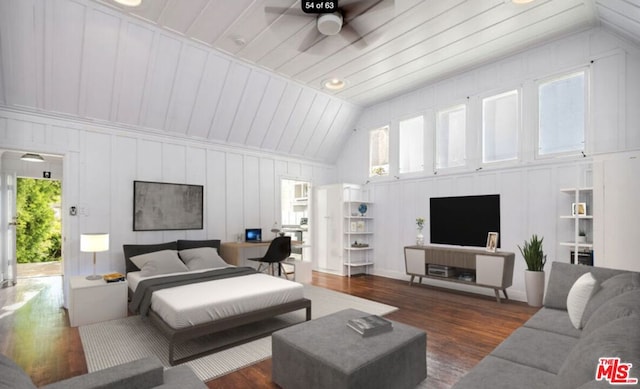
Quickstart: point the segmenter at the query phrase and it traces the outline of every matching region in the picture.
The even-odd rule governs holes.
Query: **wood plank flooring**
[[[537,310],[523,303],[510,301],[498,305],[494,298],[430,287],[423,285],[408,286],[408,282],[370,275],[348,278],[313,272],[313,284],[391,305],[400,308],[386,317],[423,329],[427,332],[428,370],[429,388],[448,388],[476,364],[514,330],[520,326]],[[69,326],[68,315],[62,307],[62,277],[43,277],[20,280],[16,287],[0,289],[0,352],[10,357],[26,370],[37,386],[85,373],[87,369],[78,330]],[[278,388],[271,381],[271,360],[267,360],[206,383],[209,388]]]

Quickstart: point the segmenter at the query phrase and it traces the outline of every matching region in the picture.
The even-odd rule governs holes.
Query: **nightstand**
[[[69,287],[70,292],[69,309],[70,324],[72,327],[127,317],[127,282],[125,281],[108,283],[103,280],[88,280],[83,276],[75,276],[70,278]]]

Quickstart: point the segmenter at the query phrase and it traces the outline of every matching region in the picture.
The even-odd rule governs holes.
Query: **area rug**
[[[78,327],[82,342],[89,372],[100,370],[149,356],[157,356],[165,367],[169,367],[168,354],[168,340],[151,323],[136,316]],[[267,336],[257,340],[227,349],[186,363],[204,382],[271,357],[271,337]],[[310,285],[304,285],[306,298],[312,300],[312,317],[316,318],[349,308],[356,309],[373,314],[383,315],[398,309],[392,306]],[[262,326],[281,326],[283,322],[292,323],[304,321],[304,310],[280,316],[276,319],[263,323]],[[221,336],[203,341],[200,337],[197,342],[176,349],[177,357],[184,353],[192,353],[204,342],[215,342]],[[225,337],[244,336],[249,329],[228,332]]]

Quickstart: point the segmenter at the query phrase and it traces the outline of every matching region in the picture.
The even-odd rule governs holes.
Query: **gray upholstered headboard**
[[[124,256],[125,260],[126,270],[127,273],[141,270],[129,259],[132,257],[143,254],[164,250],[182,250],[201,247],[213,247],[220,251],[220,240],[180,240],[157,244],[127,244],[123,245]]]

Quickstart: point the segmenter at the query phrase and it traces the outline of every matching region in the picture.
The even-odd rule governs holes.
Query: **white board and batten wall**
[[[516,253],[513,285],[508,294],[518,300],[525,300],[523,271],[526,267],[517,247],[534,233],[544,237],[544,248],[549,261],[570,262],[569,248],[558,245],[570,232],[573,225],[558,218],[568,213],[562,188],[594,187],[593,239],[596,265],[640,271],[635,247],[640,211],[636,201],[640,179],[640,163],[619,153],[640,149],[640,54],[637,47],[604,30],[597,28],[575,34],[437,83],[366,109],[338,162],[341,182],[368,183],[376,200],[376,244],[374,274],[408,280],[404,270],[403,246],[415,244],[415,217],[425,217],[425,241],[429,243],[429,197],[495,194],[501,195],[501,249]],[[586,68],[589,74],[590,106],[586,137],[585,156],[579,155],[544,158],[536,157],[537,104],[536,81]],[[481,163],[481,122],[477,110],[482,97],[520,87],[522,98],[522,127],[519,132],[519,160],[492,165]],[[466,168],[434,173],[433,161],[435,118],[437,110],[469,101],[467,113]],[[425,168],[423,173],[408,175],[394,173],[393,162],[397,155],[398,121],[424,114],[425,122]],[[391,172],[388,177],[368,177],[368,132],[385,125],[390,125],[390,150]],[[465,288],[482,294],[483,290]],[[443,286],[449,284],[428,281]]]
[[[335,174],[334,166],[279,155],[198,141],[136,132],[114,126],[95,125],[77,120],[9,111],[0,109],[0,143],[5,150],[25,150],[63,156],[63,242],[64,274],[68,276],[88,274],[92,272],[91,254],[79,252],[80,234],[84,232],[108,232],[110,236],[110,252],[97,254],[97,272],[125,271],[122,244],[136,244],[157,243],[179,239],[210,239],[233,240],[248,227],[260,227],[268,231],[280,215],[280,178],[298,179],[321,184],[330,182]],[[133,232],[133,180],[192,184],[204,186],[204,230]],[[68,210],[70,206],[78,207],[78,216],[70,216]]]

